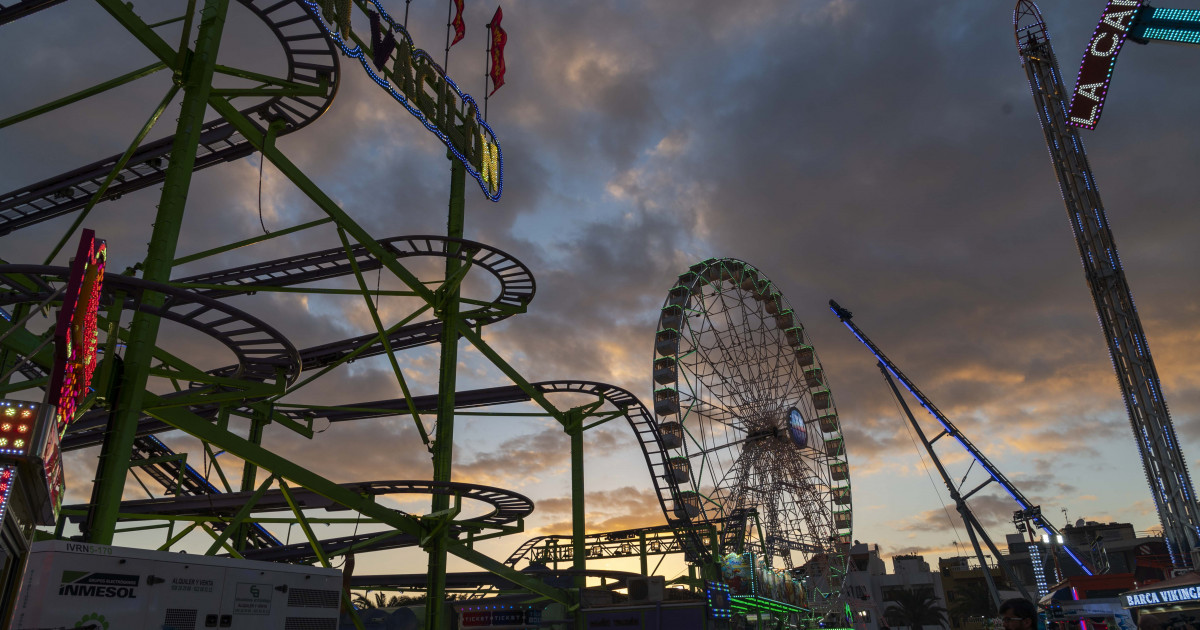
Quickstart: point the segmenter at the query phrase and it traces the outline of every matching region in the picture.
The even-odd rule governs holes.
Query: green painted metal
[[[327,224],[332,222],[332,218],[327,217],[294,226],[273,231],[267,234],[246,239],[179,258],[173,261],[173,266],[178,266],[237,249],[301,231]],[[228,290],[231,288],[223,285],[224,289]],[[266,290],[265,286],[262,290]]]
[[[458,357],[460,294],[457,284],[450,285],[450,280],[459,272],[460,264],[456,257],[450,256],[446,259],[445,274],[447,282],[439,289],[436,303],[441,306],[436,312],[442,322],[439,374],[439,393],[434,441],[432,445],[433,465],[433,480],[438,481],[451,481],[452,467],[456,381]],[[444,531],[427,547],[428,568],[427,602],[442,602],[445,598],[446,562],[449,540]],[[453,238],[463,238],[465,218],[465,167],[456,160],[451,160],[451,187],[446,236]],[[425,626],[427,630],[440,630],[445,622],[443,607],[430,605],[426,609]],[[434,514],[449,509],[449,495],[433,495],[431,510]],[[454,254],[458,247],[451,244],[449,253]]]
[[[101,185],[92,196],[87,205],[83,208],[57,244],[47,256],[43,263],[49,265],[67,243],[95,206],[104,196],[109,187],[123,169],[164,112],[179,90],[180,86],[175,83],[169,90],[126,150],[114,165]]]
[[[204,117],[229,0],[207,0],[202,11],[195,52],[183,77],[183,100],[169,164],[146,258],[143,264],[143,279],[155,282],[165,282],[169,279],[195,160],[195,151]],[[96,509],[89,536],[92,543],[111,544],[115,528],[136,427],[148,378],[147,371],[159,328],[159,317],[138,310],[132,321],[117,409],[105,439],[109,457],[102,458],[97,478]],[[103,8],[114,14],[131,10],[115,0],[98,0]],[[152,306],[162,305],[164,297],[158,293],[149,290],[142,297],[143,303]],[[137,24],[125,25],[141,39],[153,34],[139,19]]]
[[[163,62],[157,62],[134,71],[43,105],[31,109],[16,115],[0,120],[0,129],[49,112],[62,107],[79,101],[152,74],[167,67]]]
[[[344,231],[339,228],[338,235],[341,240],[367,308],[389,361],[391,367],[403,394],[409,412],[424,444],[428,447],[431,442],[427,431],[414,404],[410,390],[390,344],[389,337],[385,330],[377,308],[362,274],[356,259],[352,254],[352,248]]]
[[[240,527],[245,519],[251,514],[258,501],[270,487],[275,480],[274,476],[269,476],[249,498],[229,522],[230,527],[226,527],[209,548],[205,555],[214,555]],[[290,505],[292,500],[285,489],[284,494],[288,499]],[[285,487],[281,482],[281,488]],[[307,526],[306,522],[301,526]]]
[[[210,422],[183,409],[171,408],[152,413],[157,419],[245,460],[252,461],[259,467],[272,473],[279,478],[287,480],[407,534],[419,538],[426,533],[419,518],[386,507],[359,495],[320,475],[234,433],[222,429]],[[462,544],[452,543],[447,548],[448,552],[513,582],[528,591],[573,607],[577,604],[570,594],[550,587]]]

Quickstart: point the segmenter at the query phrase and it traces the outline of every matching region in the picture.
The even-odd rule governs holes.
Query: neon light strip
[[[1152,13],[1151,19],[1159,19],[1179,21],[1200,21],[1200,10],[1187,10],[1167,8],[1155,8]]]
[[[807,609],[791,605],[763,597],[738,595],[731,597],[731,608],[741,611],[768,610],[776,612],[793,613],[798,613],[807,612]]]
[[[429,130],[438,137],[464,166],[467,172],[476,179],[485,195],[493,202],[498,201],[502,193],[503,185],[503,161],[502,152],[493,130],[480,115],[480,110],[473,98],[459,89],[457,85],[433,59],[428,53],[411,45],[412,41],[406,30],[389,15],[383,8],[378,0],[369,0],[393,29],[402,35],[405,44],[409,45],[413,57],[425,57],[462,101],[474,108],[476,121],[495,142],[497,167],[496,172],[496,193],[492,194],[484,177],[453,144],[447,135],[439,129],[414,105],[402,94],[393,87],[390,82],[377,74],[372,67],[373,62],[369,60],[360,46],[349,47],[339,33],[330,30],[321,17],[316,21],[329,39],[338,45],[346,57],[358,59],[366,72],[377,84],[388,92]],[[307,7],[314,16],[322,15],[319,5],[312,0],[298,0]]]
[[[0,467],[0,523],[2,523],[8,506],[12,489],[15,483],[16,473],[16,466],[8,466]]]
[[[1142,34],[1143,39],[1195,44],[1200,44],[1200,31],[1193,30],[1155,28],[1147,28]]]

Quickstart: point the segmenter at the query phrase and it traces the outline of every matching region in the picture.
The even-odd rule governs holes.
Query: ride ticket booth
[[[54,406],[30,402],[0,399],[0,624],[11,618],[22,577],[24,564],[33,538],[36,525],[55,525],[64,489],[64,480],[57,428],[57,410]]]
[[[1124,607],[1129,610],[1139,630],[1200,630],[1200,574],[1192,571],[1182,575],[1121,594],[1120,598]]]

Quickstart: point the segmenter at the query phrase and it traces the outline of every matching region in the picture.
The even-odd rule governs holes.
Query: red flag
[[[489,95],[493,94],[498,88],[504,84],[505,64],[503,52],[507,39],[507,35],[500,25],[502,18],[502,11],[499,6],[488,26],[491,32],[491,67],[489,73],[493,84],[493,88]]]
[[[449,45],[452,46],[462,40],[465,35],[465,23],[462,16],[464,8],[464,0],[452,0],[456,9],[456,14],[452,21],[455,32],[455,36],[453,40]]]

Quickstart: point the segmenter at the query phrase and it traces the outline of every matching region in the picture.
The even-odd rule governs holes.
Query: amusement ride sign
[[[1095,128],[1102,110],[1117,57],[1128,34],[1131,25],[1142,8],[1144,0],[1110,0],[1104,11],[1085,52],[1067,115],[1069,124],[1089,129]]]
[[[503,186],[503,159],[495,134],[483,119],[473,98],[463,92],[426,51],[414,47],[406,30],[384,10],[378,0],[367,0],[380,12],[372,20],[372,50],[364,51],[362,45],[349,46],[354,36],[349,32],[338,34],[327,23],[321,23],[329,38],[336,43],[345,55],[359,60],[366,73],[442,141],[471,176],[477,180],[485,195],[492,201],[499,201]],[[301,0],[320,16],[321,7],[312,0]],[[389,28],[386,35],[381,32],[385,24]]]
[[[1125,593],[1121,596],[1126,608],[1146,606],[1200,602],[1200,585],[1189,585],[1183,587]]]
[[[97,317],[106,261],[106,246],[104,241],[95,239],[94,231],[84,229],[77,253],[71,264],[67,287],[58,316],[55,331],[55,359],[51,377],[49,402],[58,408],[57,434],[61,436],[72,419],[79,405],[87,395],[96,363],[97,341]]]

